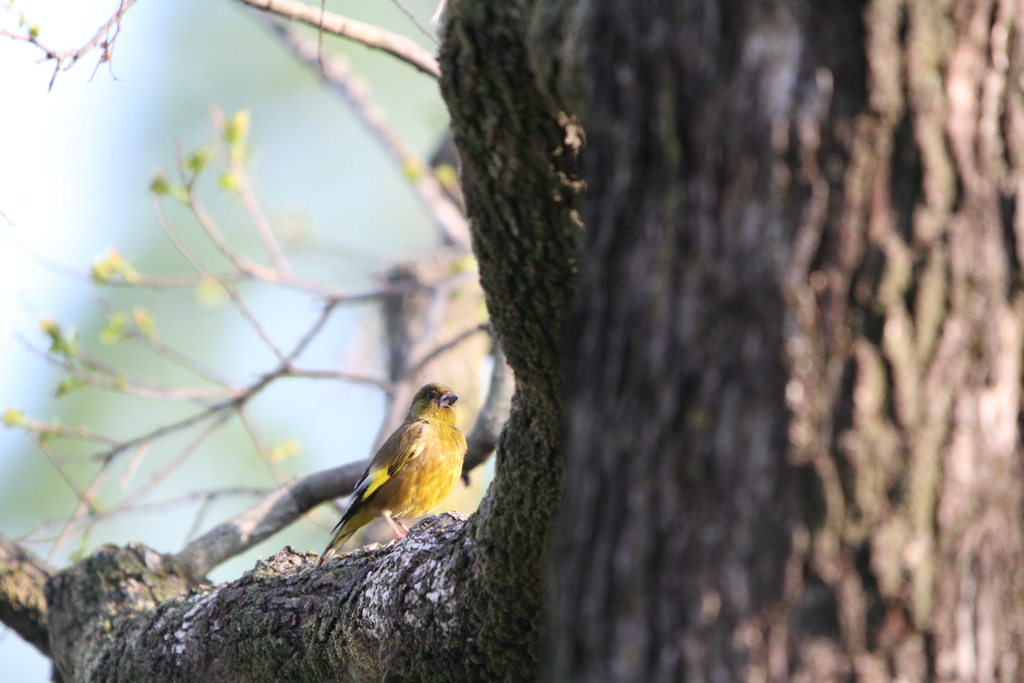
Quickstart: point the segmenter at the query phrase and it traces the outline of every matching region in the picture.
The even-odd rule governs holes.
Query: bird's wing
[[[397,429],[380,448],[356,485],[350,500],[349,508],[335,528],[339,528],[356,510],[362,502],[369,498],[372,494],[414,458],[422,453],[426,444],[423,433],[428,426],[422,422],[412,422]]]

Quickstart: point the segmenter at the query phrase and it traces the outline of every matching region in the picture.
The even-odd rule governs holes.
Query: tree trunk
[[[587,83],[581,103],[586,128],[583,275],[570,324],[567,495],[556,547],[555,653],[551,680],[827,681],[1020,680],[1024,651],[1020,398],[1024,303],[1020,292],[1024,218],[1015,211],[1024,185],[1024,7],[1018,2],[650,2],[637,5],[591,0],[577,31],[563,39],[578,42]]]

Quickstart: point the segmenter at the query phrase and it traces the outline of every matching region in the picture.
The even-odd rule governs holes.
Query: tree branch
[[[236,581],[196,590],[189,574],[174,561],[136,543],[122,549],[103,545],[89,558],[56,575],[48,584],[50,638],[57,666],[65,680],[86,681],[128,680],[165,681],[202,680],[261,681],[383,680],[401,671],[403,680],[494,679],[481,662],[472,605],[463,599],[480,577],[472,571],[475,546],[466,533],[464,516],[447,513],[420,522],[403,541],[348,553],[317,570],[314,555],[285,548]]]
[[[423,72],[436,78],[441,77],[437,59],[409,38],[387,31],[375,26],[340,16],[294,0],[239,0],[246,5],[290,19],[298,20],[316,28],[363,44],[368,47],[384,51],[413,66]]]
[[[463,480],[469,482],[469,472],[485,461],[497,447],[501,432],[508,418],[511,406],[511,401],[515,388],[515,382],[512,371],[506,362],[499,345],[495,342],[493,353],[493,364],[488,395],[478,417],[473,429],[467,437],[468,448],[463,464]]]
[[[46,600],[44,594],[45,582],[55,573],[51,567],[28,551],[0,536],[0,622],[12,629],[21,637],[34,646],[43,654],[49,656],[50,652],[46,622]]]
[[[98,45],[104,49],[96,68],[101,64],[111,62],[114,43],[119,32],[121,19],[125,13],[137,0],[121,0],[117,9],[111,17],[86,44],[77,49],[58,52],[39,43],[35,35],[31,32],[27,35],[20,35],[4,30],[0,30],[0,35],[27,42],[34,45],[43,51],[45,55],[40,61],[56,60],[56,64],[48,89],[52,89],[53,84],[65,61],[69,61],[67,65],[63,67],[65,71],[75,65],[77,61]],[[113,35],[109,34],[113,28]]]
[[[356,482],[368,464],[368,460],[362,460],[286,482],[256,504],[229,521],[218,526],[191,542],[173,558],[191,576],[200,579],[219,564],[237,555],[291,524],[318,504],[347,495],[353,490]]]

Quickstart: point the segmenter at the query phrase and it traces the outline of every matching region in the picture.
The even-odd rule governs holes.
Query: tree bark
[[[592,0],[578,32],[587,80],[581,115],[586,128],[583,275],[570,323],[567,494],[557,545],[554,680],[828,681],[1019,680],[1024,653],[1020,400],[1023,309],[1020,291],[1024,222],[1017,210],[1022,185],[1024,9],[1018,2],[653,2],[635,6]]]

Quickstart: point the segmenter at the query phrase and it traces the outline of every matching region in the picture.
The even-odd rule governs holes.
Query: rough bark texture
[[[465,667],[467,644],[474,640],[472,606],[461,600],[458,588],[470,572],[472,548],[467,547],[463,518],[447,512],[415,526],[404,543],[355,551],[323,571],[315,568],[316,555],[285,549],[234,582],[190,590],[183,574],[162,556],[139,545],[100,548],[88,559],[59,574],[47,587],[50,638],[58,667],[67,680],[209,681],[450,680],[456,664]],[[423,658],[431,660],[431,668],[424,669]]]
[[[777,184],[773,126],[786,125],[806,87],[800,68],[800,32],[788,9],[751,3],[696,3],[652,2],[639,5],[593,1],[589,27],[590,91],[584,116],[588,142],[584,152],[586,246],[569,363],[571,458],[564,524],[559,545],[556,680],[650,681],[683,678],[734,681],[744,678],[744,661],[734,656],[738,635],[759,632],[758,612],[781,597],[791,528],[800,508],[798,471],[784,461],[788,416],[784,401],[783,330],[785,307],[781,285],[790,259],[795,228]]]
[[[582,116],[587,132],[584,266],[569,348],[569,482],[558,547],[554,680],[1020,681],[1024,650],[1020,394],[1024,305],[1020,292],[1024,220],[1016,208],[1024,185],[1023,6],[1018,2],[650,2],[636,6],[593,0],[580,32],[588,80]]]
[[[559,502],[564,453],[561,364],[564,313],[573,288],[579,229],[574,213],[578,189],[573,150],[565,144],[565,130],[532,76],[526,46],[528,3],[477,1],[450,2],[441,46],[442,92],[449,107],[453,135],[460,152],[462,185],[492,325],[516,377],[516,395],[496,459],[497,476],[470,525],[480,565],[489,578],[481,593],[471,597],[488,617],[481,624],[481,641],[493,675],[500,680],[531,680],[536,674],[546,622],[545,610],[547,551]]]
[[[53,573],[53,569],[24,549],[11,543],[0,535],[0,622],[11,629],[45,655],[50,653],[45,621],[46,605],[44,590],[45,583]]]

